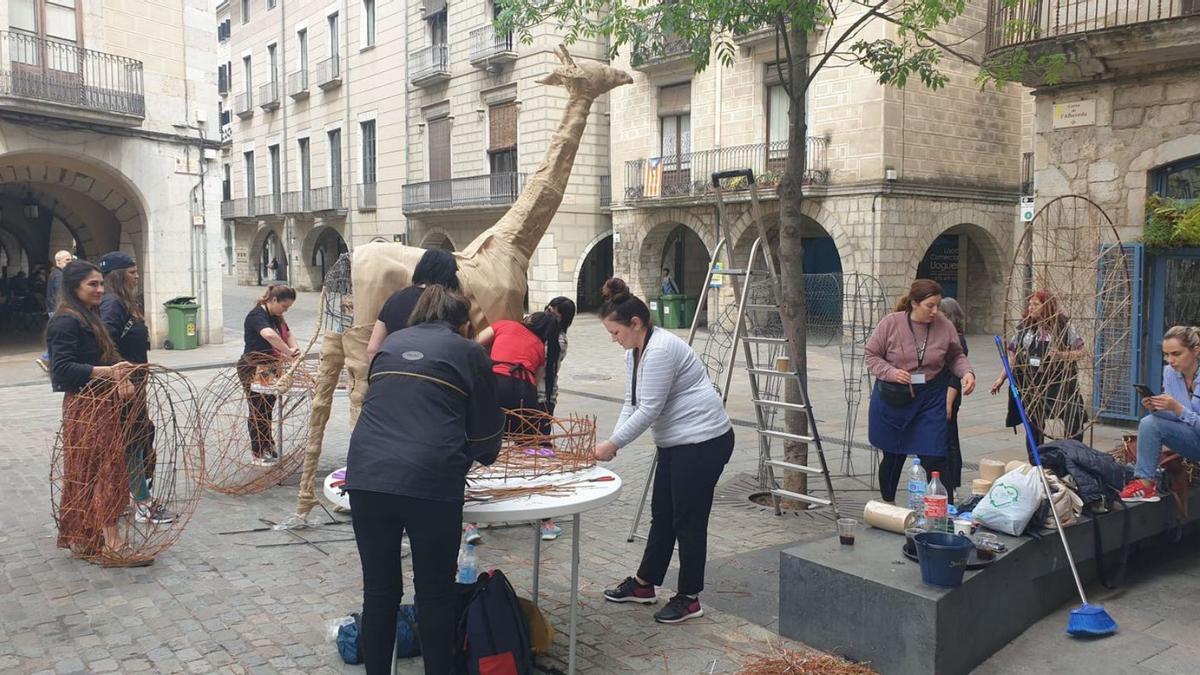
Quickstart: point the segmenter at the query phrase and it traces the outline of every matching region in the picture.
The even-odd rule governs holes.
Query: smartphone
[[[1148,398],[1155,396],[1155,395],[1146,384],[1132,384],[1133,387],[1141,399]]]

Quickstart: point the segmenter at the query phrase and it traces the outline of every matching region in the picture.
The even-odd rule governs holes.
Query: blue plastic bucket
[[[969,555],[975,544],[970,538],[961,535],[937,532],[918,533],[914,539],[921,571],[922,581],[927,584],[944,587],[956,587],[961,585]]]

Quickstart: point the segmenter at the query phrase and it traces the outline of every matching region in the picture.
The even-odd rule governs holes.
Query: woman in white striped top
[[[647,305],[631,293],[622,279],[614,278],[606,281],[600,316],[613,341],[625,348],[628,380],[624,404],[612,437],[596,446],[596,457],[604,462],[613,459],[620,450],[650,428],[658,455],[651,506],[651,527],[638,573],[603,593],[608,601],[650,604],[656,603],[655,586],[661,585],[677,543],[680,567],[677,594],[653,618],[662,623],[679,623],[704,614],[697,596],[703,588],[708,522],[716,484],[734,449],[733,429],[720,398],[691,347],[674,334],[652,326]]]

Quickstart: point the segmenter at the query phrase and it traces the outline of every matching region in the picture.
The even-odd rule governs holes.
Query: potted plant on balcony
[[[1179,200],[1152,194],[1146,201],[1147,213],[1146,222],[1142,239],[1148,249],[1158,250],[1187,247],[1200,247],[1200,200]]]

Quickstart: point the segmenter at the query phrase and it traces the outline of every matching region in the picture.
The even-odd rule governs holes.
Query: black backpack
[[[460,619],[458,630],[461,648],[459,672],[469,675],[533,675],[533,662],[528,624],[512,586],[500,570],[482,573],[473,586]]]

